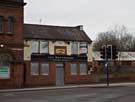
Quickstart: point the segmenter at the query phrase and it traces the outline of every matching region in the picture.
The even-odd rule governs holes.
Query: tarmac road
[[[0,102],[135,102],[135,86],[125,87],[121,86],[123,87],[118,86],[120,87],[101,88],[78,88],[64,89],[46,90],[31,91],[13,92],[0,93]]]

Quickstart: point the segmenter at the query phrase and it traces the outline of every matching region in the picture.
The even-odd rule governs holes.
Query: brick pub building
[[[91,55],[90,51],[91,41],[84,31],[82,26],[71,27],[57,26],[40,25],[30,24],[24,24],[24,16],[23,12],[25,4],[23,0],[0,0],[0,88],[10,88],[31,87],[35,86],[56,85],[61,85],[74,84],[87,83],[91,82],[92,76],[91,78],[90,69],[88,66],[88,62],[91,61]]]
[[[89,56],[90,53],[88,49],[90,49],[91,41],[84,31],[83,32],[82,26],[71,27],[57,26],[39,25],[29,24],[25,24],[24,27],[25,40],[24,42],[26,46],[24,48],[24,59],[26,66],[27,71],[26,76],[26,84],[27,86],[40,85],[61,85],[74,84],[87,83],[91,82],[91,76],[89,72],[88,65]]]

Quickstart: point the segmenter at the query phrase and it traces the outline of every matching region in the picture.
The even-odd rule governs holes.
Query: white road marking
[[[6,93],[8,94],[6,94],[2,95],[7,97],[10,96],[14,96],[14,94],[10,93]]]

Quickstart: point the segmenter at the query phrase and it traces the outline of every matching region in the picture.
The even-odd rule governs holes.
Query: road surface
[[[131,86],[133,87],[129,86],[131,87],[119,87],[101,88],[79,88],[65,89],[47,90],[32,91],[16,92],[12,92],[0,93],[0,102],[135,102],[135,87]]]

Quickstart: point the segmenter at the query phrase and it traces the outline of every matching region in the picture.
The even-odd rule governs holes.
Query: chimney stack
[[[79,25],[77,26],[76,26],[79,30],[83,30],[83,25]]]

